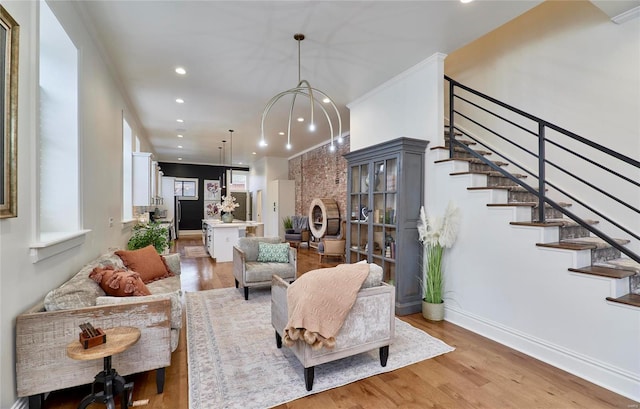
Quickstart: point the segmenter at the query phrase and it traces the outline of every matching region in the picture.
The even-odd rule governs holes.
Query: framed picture
[[[18,73],[19,27],[17,23],[1,5],[0,8],[0,91],[1,120],[2,137],[0,143],[0,218],[17,217],[17,121]]]
[[[220,201],[221,197],[221,186],[219,180],[208,180],[204,179],[204,201]]]

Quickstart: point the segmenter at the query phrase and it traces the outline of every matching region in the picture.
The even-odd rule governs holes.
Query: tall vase
[[[234,218],[233,213],[229,212],[225,213],[224,212],[221,216],[221,220],[225,223],[232,223]]]

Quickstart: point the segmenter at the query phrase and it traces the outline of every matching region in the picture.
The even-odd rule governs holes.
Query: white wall
[[[269,227],[275,225],[272,219],[273,211],[269,206],[268,199],[269,194],[268,190],[269,182],[275,180],[288,179],[288,162],[287,158],[265,157],[254,162],[251,166],[250,172],[251,184],[251,192],[253,192],[253,208],[257,210],[257,191],[262,189],[262,209],[263,221],[265,229],[264,236],[277,236],[278,232]]]
[[[122,187],[121,138],[123,109],[131,119],[130,111],[109,72],[75,11],[73,4],[68,2],[52,2],[50,6],[79,50],[80,62],[79,104],[80,108],[81,196],[82,228],[91,230],[82,245],[34,264],[30,262],[29,247],[35,237],[36,187],[34,183],[37,168],[35,142],[38,117],[35,97],[38,85],[36,70],[38,58],[36,43],[37,2],[3,1],[3,5],[20,25],[20,40],[18,128],[18,218],[0,220],[0,407],[9,408],[15,401],[15,378],[14,333],[15,317],[30,306],[40,301],[48,291],[66,280],[81,268],[83,264],[112,247],[122,247],[131,233],[117,222],[110,228],[107,221],[111,217],[118,222],[121,218]],[[130,120],[131,126],[146,144],[145,135],[135,130],[139,128],[138,121]]]
[[[621,24],[615,24],[603,12],[588,1],[546,2],[481,38],[449,54],[444,65],[447,75],[460,82],[636,160],[640,159],[640,44],[640,19],[636,18]],[[575,191],[577,197],[598,208],[635,232],[640,232],[640,217],[635,213],[564,177],[556,175],[553,168],[548,167],[549,175],[563,188]],[[638,207],[640,203],[640,189],[618,180],[612,181],[610,175],[592,166],[576,166],[575,158],[563,154],[557,156],[556,162],[584,178],[605,187],[607,191]],[[614,166],[611,159],[590,151],[583,151],[591,158],[617,170],[634,180],[640,179],[640,170],[633,171],[630,166]],[[620,233],[610,229],[601,221],[600,227],[619,238]],[[488,135],[485,140],[491,145],[497,144],[496,138]],[[517,155],[514,149],[502,144],[509,155]],[[595,219],[601,219],[597,216],[584,214]],[[640,244],[634,244],[636,250],[640,250]],[[572,209],[580,209],[575,203]]]
[[[389,140],[401,137],[408,137],[431,141],[432,145],[438,141],[442,141],[444,118],[442,88],[444,71],[443,62],[446,56],[440,53],[436,53],[415,66],[393,78],[349,104],[350,114],[350,150],[354,151]]]
[[[446,319],[510,346],[636,400],[640,400],[640,362],[638,309],[607,303],[605,297],[622,295],[629,288],[626,280],[612,280],[569,273],[567,268],[588,265],[589,252],[575,253],[538,248],[535,243],[550,240],[540,229],[509,226],[509,222],[521,217],[522,209],[487,208],[487,202],[505,202],[507,197],[496,197],[486,191],[467,191],[475,182],[471,176],[449,177],[454,170],[452,162],[434,164],[436,153],[427,149],[425,206],[430,213],[441,214],[450,200],[454,200],[463,213],[458,242],[444,254]],[[601,143],[605,134],[607,145],[640,158],[638,131],[640,54],[638,22],[632,21],[617,27],[589,3],[580,2],[548,2],[492,33],[483,48],[451,53],[446,62],[447,73],[460,81],[519,106],[577,132],[592,135]],[[419,122],[442,109],[427,102],[437,100],[438,89],[418,86],[425,77],[413,78],[411,69],[351,104],[351,145],[353,150],[400,136],[435,135],[434,140],[441,140],[442,124]],[[617,84],[613,79],[625,79],[626,85]],[[432,92],[431,99],[424,96],[424,92]],[[627,222],[638,225],[637,218]],[[554,20],[558,12],[563,18]],[[402,101],[414,101],[405,106]]]

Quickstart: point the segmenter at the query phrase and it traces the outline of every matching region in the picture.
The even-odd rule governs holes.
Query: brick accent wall
[[[336,151],[331,153],[327,144],[289,160],[289,180],[295,180],[295,209],[297,215],[308,215],[310,203],[315,198],[326,197],[333,198],[338,204],[341,220],[346,218],[346,188],[347,162],[343,155],[350,151],[349,137],[345,137],[341,145],[336,144]]]

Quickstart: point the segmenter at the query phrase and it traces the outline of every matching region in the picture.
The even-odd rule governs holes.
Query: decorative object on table
[[[81,332],[79,335],[79,341],[83,346],[84,350],[90,348],[106,343],[106,333],[100,328],[94,328],[92,324],[88,322],[79,325]]]
[[[233,212],[236,208],[240,206],[236,201],[235,197],[229,195],[221,197],[223,200],[220,209],[222,213],[221,218],[224,223],[231,223],[233,220]]]
[[[317,128],[314,119],[314,106],[317,104],[326,119],[328,123],[330,134],[330,142],[329,151],[335,151],[334,136],[334,130],[337,130],[336,136],[338,143],[342,143],[342,125],[340,113],[332,99],[322,91],[312,87],[307,80],[302,80],[300,76],[300,42],[305,39],[305,34],[297,33],[292,37],[297,41],[298,47],[298,82],[297,86],[288,90],[280,92],[269,100],[266,105],[262,114],[261,127],[261,138],[259,144],[262,147],[267,146],[264,129],[265,121],[272,107],[284,96],[293,96],[289,112],[294,112],[294,107],[297,96],[301,96],[300,100],[305,100],[309,101],[310,108],[309,121],[309,131],[312,132]],[[292,149],[291,140],[292,116],[289,114],[286,149]],[[333,124],[333,117],[337,117],[337,128]],[[331,106],[331,111],[324,107]]]
[[[419,239],[423,246],[423,276],[422,280],[423,306],[423,316],[429,320],[438,321],[444,319],[444,305],[443,294],[444,278],[442,268],[442,259],[445,248],[450,248],[455,242],[460,221],[460,211],[453,203],[449,202],[444,217],[427,217],[423,205],[420,210],[420,218],[417,224]]]
[[[294,232],[293,225],[293,221],[291,217],[290,216],[286,216],[282,218],[283,222],[283,226],[285,230],[285,233],[292,233]]]
[[[220,181],[218,180],[209,180],[205,179],[204,182],[205,191],[204,192],[204,201],[220,201],[221,190]]]
[[[169,246],[168,229],[157,222],[151,222],[147,223],[138,223],[133,228],[133,233],[127,244],[127,248],[130,250],[134,250],[143,248],[149,245],[153,245],[158,253],[162,254]]]

